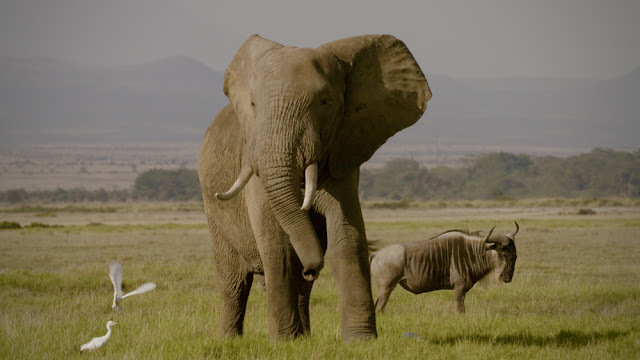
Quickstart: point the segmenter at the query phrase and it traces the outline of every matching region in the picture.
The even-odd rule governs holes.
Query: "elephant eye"
[[[321,105],[325,105],[329,103],[330,103],[328,99],[324,98],[322,99],[321,100]]]

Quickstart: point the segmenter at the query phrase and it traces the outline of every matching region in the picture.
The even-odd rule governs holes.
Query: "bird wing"
[[[143,284],[134,290],[121,297],[125,298],[132,295],[142,294],[153,290],[157,287],[156,283],[152,282],[148,282]]]
[[[122,298],[122,280],[123,274],[122,265],[117,262],[113,262],[109,265],[110,271],[109,275],[111,280],[114,287],[114,291],[117,293],[118,297]]]
[[[85,344],[81,345],[80,350],[83,351],[87,350],[88,351],[93,351],[104,345],[107,342],[104,340],[104,336],[100,337],[95,337]]]

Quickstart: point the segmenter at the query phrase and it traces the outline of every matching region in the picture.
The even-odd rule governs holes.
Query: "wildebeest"
[[[472,288],[475,283],[491,273],[499,274],[499,280],[506,283],[512,280],[517,255],[514,238],[520,228],[515,222],[516,228],[512,233],[492,236],[493,228],[483,237],[477,232],[471,233],[460,230],[450,230],[425,241],[391,245],[371,254],[369,258],[373,280],[378,284],[379,293],[376,303],[376,312],[380,312],[384,309],[390,294],[398,283],[407,290],[415,294],[444,289],[454,289],[457,313],[464,313],[464,299],[466,292]]]

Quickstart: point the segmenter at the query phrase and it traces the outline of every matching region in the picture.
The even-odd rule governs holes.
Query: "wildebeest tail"
[[[372,254],[380,249],[380,240],[375,240],[367,239],[367,245],[369,254],[372,255]]]

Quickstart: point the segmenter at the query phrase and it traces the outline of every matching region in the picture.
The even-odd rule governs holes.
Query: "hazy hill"
[[[223,76],[197,61],[184,57],[173,57],[137,66],[108,68],[80,66],[45,58],[14,59],[0,57],[0,141],[19,142],[95,142],[180,141],[199,140],[217,111],[223,107],[227,100],[221,92]]]
[[[485,147],[489,150],[512,150],[532,148],[572,148],[576,151],[584,151],[597,146],[629,150],[637,149],[640,144],[640,68],[625,77],[607,80],[555,79],[457,79],[435,75],[428,76],[434,95],[422,120],[409,131],[404,132],[393,142],[404,143],[435,143],[437,136],[441,145],[462,146],[466,144]]]
[[[222,92],[223,75],[190,58],[174,57],[136,66],[111,68],[82,66],[45,58],[16,58],[0,57],[0,139],[3,143],[60,142],[89,142],[200,141],[209,122],[228,101]],[[436,142],[443,148],[518,151],[546,148],[573,149],[577,152],[599,146],[631,151],[640,147],[640,68],[624,77],[606,80],[548,79],[459,79],[427,74],[434,96],[423,119],[415,126],[392,139],[386,149],[405,148],[414,151],[434,152]]]

